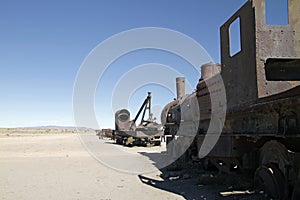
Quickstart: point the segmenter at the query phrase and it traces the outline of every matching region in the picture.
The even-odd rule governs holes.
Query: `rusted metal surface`
[[[130,121],[130,112],[125,109],[120,110],[115,113],[115,125],[116,123],[115,135],[116,143],[120,144],[124,144],[128,146],[140,145],[144,146],[150,144],[160,144],[160,138],[163,134],[162,125],[155,122],[155,118],[153,118],[153,114],[151,112],[151,92],[148,92],[148,94],[134,119]],[[139,117],[142,112],[141,120],[140,124],[136,125],[136,122]],[[148,118],[146,119],[144,118],[148,112]]]
[[[210,62],[210,63],[205,64],[201,66],[201,79],[207,79],[218,73],[220,73],[221,69],[221,65],[217,63]]]
[[[258,96],[257,91],[258,89],[256,77],[256,44],[255,21],[255,14],[252,6],[252,2],[248,1],[245,5],[238,10],[227,22],[220,27],[221,41],[221,75],[223,79],[225,87],[227,98],[227,107],[229,108],[234,105],[250,101],[256,100]],[[229,32],[231,23],[235,21],[238,17],[240,20],[240,37],[241,51],[230,57],[230,37]]]
[[[130,112],[126,109],[122,109],[118,111],[115,114],[115,130],[119,130],[120,131],[125,130],[129,130],[131,124],[130,119]]]
[[[300,191],[300,83],[300,0],[288,0],[288,6],[289,10],[288,15],[289,23],[284,26],[266,25],[265,0],[247,1],[220,29],[221,39],[221,70],[220,74],[225,87],[227,102],[226,120],[220,138],[206,158],[222,171],[228,172],[233,164],[243,169],[258,170],[258,177],[264,179],[263,181],[273,187],[280,187],[281,194],[275,194],[276,190],[270,188],[272,195],[282,199],[287,194],[285,188],[294,187],[294,191]],[[196,148],[199,152],[205,138],[209,137],[208,128],[216,113],[224,107],[216,97],[223,91],[221,82],[208,63],[202,69],[202,76],[198,82],[196,92],[181,99],[172,102],[166,106],[163,112],[165,133],[171,135],[175,138],[179,136],[182,141],[192,141],[194,135],[195,139],[189,150]],[[240,51],[232,55],[230,44],[230,28],[237,20],[240,25]],[[179,142],[168,142],[173,146],[167,151],[181,151],[187,147]],[[268,178],[281,179],[280,172],[284,175],[285,180],[278,185],[273,182],[268,182]],[[284,151],[288,156],[281,156],[282,152],[270,151],[269,146],[276,149],[283,147],[290,151]],[[186,105],[190,105],[196,99],[198,103],[198,108],[186,109]],[[181,126],[190,134],[183,135],[177,132]],[[270,169],[276,172],[278,176],[273,176],[267,171]],[[198,129],[191,125],[199,120]],[[298,179],[294,185],[296,174],[298,174]],[[290,161],[289,156],[296,159]],[[200,113],[193,113],[196,109]],[[259,156],[265,158],[259,160]],[[197,153],[192,156],[199,156]],[[215,113],[212,109],[216,109]]]
[[[113,138],[113,130],[111,129],[101,129],[102,135],[106,137]]]
[[[177,77],[176,80],[177,95],[177,99],[179,99],[185,96],[185,78],[183,77]]]
[[[220,72],[220,65],[218,64],[213,64],[209,63],[204,65],[203,65],[201,69],[207,67],[207,66],[215,68],[213,73],[208,72],[211,76],[208,78],[200,79],[197,85],[196,92],[197,97],[199,102],[198,105],[200,113],[200,120],[207,120],[204,122],[202,121],[199,125],[200,130],[206,130],[209,124],[209,120],[211,119],[212,109],[212,101],[219,101],[220,95],[219,95],[224,89],[219,76],[215,76]],[[219,102],[218,102],[216,103],[215,104],[215,110],[220,109],[222,109],[223,105]],[[208,74],[204,75],[208,77]]]
[[[258,135],[264,135],[285,137],[298,134],[300,130],[300,91],[299,81],[295,81],[300,73],[296,73],[300,68],[299,62],[300,58],[299,45],[300,38],[299,31],[300,25],[299,13],[295,11],[300,7],[300,1],[289,1],[289,24],[285,26],[274,26],[266,25],[265,21],[265,1],[257,0],[249,1],[243,6],[220,28],[221,36],[221,74],[225,87],[227,99],[227,115],[222,134],[249,135],[255,137]],[[204,64],[202,77],[197,86],[196,96],[198,101],[200,116],[198,134],[205,134],[209,125],[212,112],[212,100],[215,100],[214,95],[218,93],[222,90],[220,80],[212,76],[211,71],[206,69]],[[166,118],[168,131],[173,135],[176,134],[179,124],[182,124],[181,116],[187,114],[183,112],[182,107],[185,101],[175,101],[168,105],[168,109],[163,113]],[[241,46],[241,50],[234,55],[230,56],[230,43],[229,32],[230,26],[238,18],[240,22]],[[266,73],[266,69],[270,70],[270,76],[275,76],[274,80],[267,80]],[[189,121],[194,122],[198,115],[193,114],[194,118]],[[191,94],[187,99],[192,98]],[[190,111],[186,108],[185,112]],[[221,109],[222,105],[218,105]],[[170,117],[165,113],[169,113]]]
[[[261,1],[255,0],[254,3],[255,7],[256,21],[256,47],[257,51],[256,64],[257,75],[258,95],[260,97],[262,97],[282,92],[293,87],[290,81],[284,81],[280,82],[276,81],[270,81],[266,79],[264,67],[266,62],[270,59],[300,59],[300,50],[299,52],[300,44],[299,42],[300,38],[300,28],[299,23],[300,19],[299,16],[300,2],[295,0],[289,1],[289,11],[288,9],[289,17],[289,24],[285,26],[277,26],[267,25],[266,22],[265,1]]]
[[[251,104],[243,104],[235,106],[228,110],[227,117],[223,130],[223,134],[228,133],[251,134],[270,134],[280,136],[285,136],[299,134],[300,126],[300,116],[296,113],[300,113],[300,86],[297,87],[283,93],[274,95],[260,99],[255,102]]]
[[[228,107],[238,104],[254,101],[259,98],[283,92],[300,84],[299,64],[300,56],[300,1],[294,0],[289,0],[289,24],[285,26],[275,26],[266,24],[265,0],[254,0],[249,1],[228,20],[220,29],[221,35],[221,45],[222,75],[225,85],[228,98]],[[241,47],[241,51],[230,57],[230,38],[229,34],[230,26],[238,17],[240,21]],[[272,63],[267,69],[270,75],[274,74],[276,78],[266,77],[266,65]],[[280,75],[283,81],[278,81]],[[285,63],[292,63],[286,67]],[[281,72],[281,75],[275,72],[277,71]],[[241,91],[238,93],[235,91]]]
[[[163,109],[161,113],[161,122],[164,127],[167,123],[171,123],[166,119],[168,118],[170,109],[179,104],[179,100],[177,99],[175,100],[174,100],[166,105]]]

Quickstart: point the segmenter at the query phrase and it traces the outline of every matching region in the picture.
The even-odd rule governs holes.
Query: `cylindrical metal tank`
[[[176,85],[177,95],[177,99],[181,98],[185,96],[185,78],[183,77],[177,77],[176,80]]]
[[[204,79],[204,80],[209,78],[215,75],[216,74],[221,72],[221,65],[217,63],[211,62],[209,63],[203,64],[201,67],[201,78]]]
[[[116,130],[129,130],[130,126],[130,112],[126,109],[122,109],[118,111],[115,114],[115,120]]]
[[[163,109],[161,113],[161,124],[164,126],[167,122],[167,117],[169,116],[167,116],[169,112],[170,108],[172,108],[172,107],[177,105],[179,102],[178,100],[175,100],[171,102],[166,105]]]

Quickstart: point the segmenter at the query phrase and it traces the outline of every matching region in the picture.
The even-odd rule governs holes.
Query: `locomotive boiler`
[[[300,199],[300,84],[300,0],[288,0],[288,25],[270,25],[266,23],[265,0],[253,0],[247,2],[220,28],[221,48],[221,64],[209,63],[202,65],[200,78],[194,93],[186,95],[180,95],[163,109],[161,116],[165,135],[169,136],[167,142],[167,151],[175,157],[183,156],[208,162],[217,167],[220,171],[229,173],[234,169],[241,169],[253,172],[256,186],[264,189],[272,198],[281,199]],[[232,53],[230,29],[235,20],[239,22],[240,40],[240,50],[236,53]]]

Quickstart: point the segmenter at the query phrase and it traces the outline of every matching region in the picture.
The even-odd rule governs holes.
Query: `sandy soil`
[[[1,199],[73,199],[183,199],[180,196],[142,184],[139,178],[135,175],[118,172],[101,164],[90,155],[81,145],[80,140],[76,134],[62,135],[45,135],[17,136],[13,137],[3,136],[0,139],[0,193]]]
[[[84,134],[92,134],[96,133],[96,131],[92,129],[88,129],[84,128],[80,129],[70,128],[0,128],[0,137],[1,135],[14,136],[20,136],[38,134],[38,135],[43,134],[48,134],[46,135],[53,134],[75,134],[79,133]]]
[[[226,188],[213,185],[204,185],[198,182],[196,178],[191,178],[187,176],[173,181],[166,181],[161,178],[161,172],[157,170],[145,152],[151,153],[161,151],[165,147],[145,148],[129,148],[117,145],[108,140],[99,140],[95,134],[84,134],[84,137],[80,137],[76,134],[30,134],[28,133],[24,135],[20,134],[4,134],[0,135],[0,199],[5,200],[26,199],[30,200],[41,199],[95,199],[99,200],[120,199],[225,199],[218,193]],[[87,151],[86,145],[82,145],[82,138],[99,153],[106,162],[116,164],[116,166],[122,166],[134,168],[136,173],[129,173],[121,172],[108,165],[103,164]],[[121,151],[126,153],[131,152],[125,159]],[[146,169],[152,172],[143,174],[142,169]],[[243,197],[237,196],[236,199],[249,199]],[[231,200],[233,196],[226,198]],[[175,173],[174,178],[178,177]]]

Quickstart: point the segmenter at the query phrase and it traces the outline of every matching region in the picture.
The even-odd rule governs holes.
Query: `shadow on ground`
[[[158,153],[151,153],[141,152],[142,156],[147,156],[160,171],[162,180],[151,178],[146,175],[138,175],[139,178],[142,183],[156,188],[177,194],[188,200],[193,200],[228,199],[257,200],[264,200],[269,199],[262,193],[254,193],[252,181],[252,178],[244,177],[240,174],[236,173],[228,175],[229,174],[220,174],[216,171],[211,170],[209,171],[203,169],[199,163],[185,163],[184,165],[176,163],[166,167],[161,168],[162,164],[162,160],[167,159],[166,152]]]

